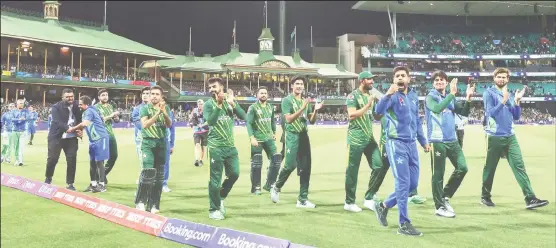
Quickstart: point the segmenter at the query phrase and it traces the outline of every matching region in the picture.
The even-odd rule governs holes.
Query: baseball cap
[[[359,73],[358,79],[361,80],[368,78],[372,78],[377,77],[371,73],[367,71],[362,71],[364,72]]]

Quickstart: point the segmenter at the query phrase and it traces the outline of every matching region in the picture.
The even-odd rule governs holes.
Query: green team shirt
[[[148,128],[142,128],[141,131],[142,137],[145,138],[161,139],[166,138],[166,128],[164,116],[162,113],[157,118],[155,123]],[[140,110],[140,118],[146,117],[150,119],[159,111],[150,103],[143,106]],[[169,106],[166,106],[167,113],[171,113],[170,112]]]
[[[222,147],[234,147],[234,134],[233,136],[234,121],[233,117],[234,113],[241,119],[245,120],[246,116],[245,111],[241,108],[237,102],[235,102],[235,109],[225,101],[223,102],[221,107],[218,107],[214,99],[211,99],[207,101],[203,107],[203,116],[206,122],[209,126],[209,132],[207,138],[209,148]]]
[[[259,142],[263,142],[269,140],[273,140],[276,129],[276,121],[274,118],[274,108],[271,104],[267,103],[263,104],[259,101],[250,106],[247,113],[247,120],[246,124],[249,137],[255,137]]]
[[[381,121],[381,133],[379,145],[381,148],[379,149],[384,149],[386,143],[386,139],[387,137],[385,128],[386,124],[386,118],[383,116],[380,121]]]
[[[299,133],[307,130],[308,115],[312,112],[312,105],[313,104],[309,103],[303,112],[294,122],[290,123],[285,122],[286,131],[295,133]],[[294,95],[291,94],[286,97],[282,99],[281,106],[282,112],[285,118],[285,114],[293,114],[301,108],[303,104],[303,99],[296,99]]]
[[[109,135],[113,136],[114,135],[113,130],[113,126],[112,128],[113,121],[112,119],[108,120],[104,120],[106,117],[107,116],[111,115],[114,111],[113,106],[109,104],[106,104],[104,105],[100,103],[95,104],[95,106],[99,111],[102,118],[103,118],[106,129]]]
[[[347,141],[349,145],[359,145],[364,146],[368,144],[373,138],[372,124],[373,112],[373,103],[366,113],[359,117],[353,120],[349,121]],[[347,108],[354,108],[358,110],[362,109],[368,102],[368,98],[369,94],[360,91],[360,89],[357,89],[350,93],[347,98],[346,103]]]

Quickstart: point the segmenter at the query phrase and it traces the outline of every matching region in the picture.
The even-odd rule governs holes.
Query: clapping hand
[[[315,110],[320,110],[324,105],[324,101],[323,101],[319,103],[316,103],[315,106]]]
[[[457,86],[458,80],[457,78],[453,78],[450,83],[450,93],[454,95],[455,96],[457,92]]]
[[[521,90],[516,90],[515,97],[515,101],[518,102],[521,100],[524,95],[527,88],[527,86],[523,86],[525,87]]]
[[[234,104],[234,93],[232,89],[228,89],[227,91],[227,95],[226,99],[227,103],[231,105],[232,107]]]

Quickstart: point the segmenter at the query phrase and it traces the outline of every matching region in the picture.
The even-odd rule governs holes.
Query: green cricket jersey
[[[218,107],[216,101],[212,98],[207,101],[203,107],[203,116],[209,126],[209,132],[207,138],[209,148],[222,147],[234,147],[234,137],[233,133],[234,123],[234,113],[242,120],[246,119],[246,112],[241,108],[237,102],[235,102],[235,108],[231,108],[233,107],[225,101],[223,102],[221,107]]]
[[[165,124],[164,115],[160,114],[157,118],[155,123],[148,128],[142,128],[141,131],[142,137],[145,138],[161,139],[166,138],[166,134],[167,134],[166,130],[167,128]],[[146,117],[150,119],[159,111],[150,103],[143,106],[140,110],[140,118]],[[170,113],[170,110],[169,106],[166,106],[167,113]]]
[[[357,145],[364,146],[368,144],[373,138],[372,126],[373,114],[373,103],[366,113],[359,117],[353,120],[349,121],[347,141],[349,145]],[[369,94],[362,92],[359,88],[350,93],[347,98],[346,103],[347,108],[354,108],[358,110],[362,109],[368,102],[368,98]]]
[[[258,140],[256,141],[262,142],[274,139],[274,135],[276,131],[276,121],[274,117],[274,107],[269,103],[262,104],[258,101],[250,106],[247,113],[247,120],[246,124],[249,137],[253,136]]]
[[[295,133],[299,133],[307,130],[307,124],[309,120],[309,116],[308,115],[312,113],[312,105],[313,104],[309,103],[301,115],[294,122],[290,123],[285,122],[286,131]],[[282,99],[281,106],[282,111],[285,119],[285,114],[293,114],[301,108],[303,104],[303,99],[296,99],[294,95],[292,93],[286,97]]]
[[[109,104],[108,103],[104,105],[100,103],[95,104],[95,106],[99,111],[101,116],[103,119],[107,116],[111,115],[114,111],[113,106]],[[113,136],[114,134],[112,124],[113,124],[113,120],[111,119],[109,120],[104,120],[104,124],[109,134],[109,135]]]

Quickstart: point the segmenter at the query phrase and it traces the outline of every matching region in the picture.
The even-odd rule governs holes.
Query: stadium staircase
[[[166,91],[169,93],[168,97],[179,97],[180,95],[180,90],[164,77],[162,76],[160,76],[159,85],[160,86]]]

